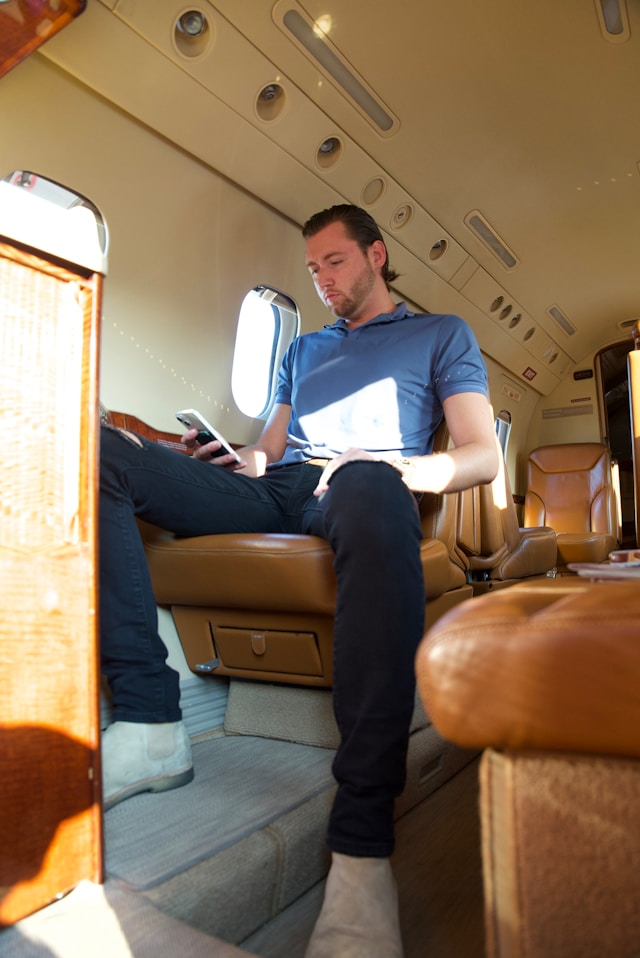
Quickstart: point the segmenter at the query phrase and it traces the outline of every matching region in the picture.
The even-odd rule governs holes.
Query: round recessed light
[[[199,57],[208,49],[212,36],[212,28],[206,15],[200,9],[192,8],[182,13],[174,23],[173,36],[174,47],[180,54],[191,59]]]
[[[331,136],[324,139],[318,147],[316,155],[316,160],[320,168],[324,169],[328,169],[334,166],[339,160],[342,154],[343,148],[342,140],[335,136]]]
[[[201,36],[205,32],[207,25],[206,17],[201,11],[193,9],[183,13],[178,20],[176,28],[189,37],[193,38]]]
[[[324,154],[330,154],[339,148],[339,140],[334,137],[328,138],[320,144],[319,151]]]
[[[273,81],[262,87],[258,94],[255,105],[256,112],[261,119],[268,122],[275,120],[283,112],[286,102],[285,90],[279,82]]]

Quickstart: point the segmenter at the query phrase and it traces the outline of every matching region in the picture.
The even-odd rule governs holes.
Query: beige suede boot
[[[151,724],[118,721],[109,726],[102,736],[102,762],[103,798],[105,811],[120,802],[136,794],[147,791],[158,792],[177,788],[190,782],[194,778],[189,737],[183,722]]]
[[[360,858],[333,853],[331,867],[327,879],[323,904],[304,958],[404,958],[399,922],[396,884],[388,858]]]

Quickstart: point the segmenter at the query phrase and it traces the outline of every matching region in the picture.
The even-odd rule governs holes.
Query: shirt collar
[[[369,326],[391,323],[407,318],[413,315],[408,309],[405,302],[399,302],[393,312],[380,314],[358,328],[365,328]],[[350,331],[346,320],[342,318],[338,318],[333,324],[326,324],[324,328],[329,329],[336,328]]]

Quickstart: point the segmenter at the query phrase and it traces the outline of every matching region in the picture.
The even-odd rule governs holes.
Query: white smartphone
[[[224,437],[197,411],[193,409],[186,409],[176,413],[176,418],[188,429],[198,429],[197,442],[203,445],[214,440],[221,442],[221,447],[212,453],[212,458],[227,454],[232,454],[237,462],[241,462],[241,458]]]

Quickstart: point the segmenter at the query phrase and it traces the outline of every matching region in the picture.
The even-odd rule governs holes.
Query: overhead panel
[[[64,34],[44,53],[109,100],[300,225],[313,211],[337,202],[352,202],[369,209],[383,230],[392,262],[401,274],[395,289],[427,310],[460,312],[471,324],[487,354],[511,368],[515,350],[520,373],[541,393],[554,389],[570,359],[557,347],[545,358],[549,344],[538,327],[422,205],[366,151],[278,65],[286,60],[292,73],[309,58],[271,60],[210,3],[201,2],[197,9],[205,15],[206,29],[191,34],[180,22],[186,10],[170,0],[120,0],[112,11],[108,0],[90,5],[77,27],[81,42],[66,43]],[[500,294],[511,307],[510,318],[490,306]],[[122,52],[116,64],[105,51],[115,46]],[[108,43],[98,44],[94,38],[108,34]],[[181,108],[167,108],[167,103],[179,103]],[[291,0],[278,8],[292,9]]]

